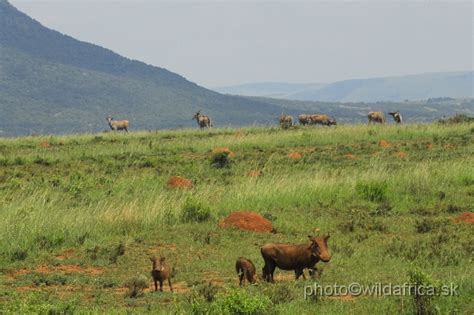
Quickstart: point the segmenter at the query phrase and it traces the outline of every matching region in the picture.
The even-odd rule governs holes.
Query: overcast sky
[[[168,2],[147,0],[114,1],[106,0],[9,0],[13,5],[48,27],[82,40],[104,46],[122,55],[171,70],[202,86],[211,87],[253,82],[332,82],[338,80],[446,71],[473,70],[473,5],[472,1],[460,2],[409,1],[398,2],[362,1],[340,2],[295,2],[231,1],[207,2],[197,0]]]

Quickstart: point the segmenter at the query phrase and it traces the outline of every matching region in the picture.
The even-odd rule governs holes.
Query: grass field
[[[460,214],[474,210],[474,124],[386,126],[347,125],[334,128],[298,128],[287,130],[259,128],[167,131],[0,139],[0,313],[123,313],[127,312],[176,313],[233,313],[368,314],[391,313],[412,314],[421,308],[439,313],[474,314],[474,253],[473,224],[455,221]],[[253,259],[259,274],[263,265],[259,247],[267,242],[302,243],[316,228],[332,234],[328,245],[333,259],[327,264],[317,263],[323,272],[320,278],[294,281],[292,272],[278,270],[276,284],[259,283],[239,289],[234,267],[237,256]],[[365,285],[380,283],[402,284],[414,280],[437,286],[453,283],[459,287],[457,296],[435,296],[431,301],[416,299],[412,296],[320,296],[304,299],[304,285],[346,285],[355,282]],[[218,221],[235,210],[253,210],[271,220],[277,233],[269,234],[218,228]],[[150,272],[152,255],[165,255],[176,268],[175,292],[153,293]],[[225,147],[236,153],[223,168],[213,167],[214,149]],[[167,186],[168,177],[184,176],[193,182],[192,189],[175,189]],[[260,178],[247,176],[251,170],[262,171]],[[137,290],[128,289],[134,283]]]

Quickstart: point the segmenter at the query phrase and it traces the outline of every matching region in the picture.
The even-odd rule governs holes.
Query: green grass
[[[473,123],[453,125],[420,125],[388,126],[342,125],[335,128],[296,128],[289,130],[270,128],[216,129],[209,131],[188,130],[0,139],[0,312],[12,313],[39,312],[178,312],[249,312],[263,310],[272,313],[368,313],[415,313],[413,297],[358,297],[349,301],[324,297],[314,300],[303,299],[304,285],[313,284],[312,280],[294,282],[291,272],[276,271],[286,279],[270,285],[262,283],[234,291],[238,284],[234,268],[235,259],[242,255],[253,260],[259,273],[264,264],[258,248],[266,242],[305,242],[315,228],[331,233],[329,248],[333,256],[330,263],[318,265],[325,270],[318,282],[323,285],[378,282],[400,284],[409,281],[410,272],[418,268],[439,282],[459,284],[459,296],[434,298],[433,305],[442,313],[453,311],[467,315],[474,312],[473,225],[455,223],[453,219],[463,212],[473,211],[474,197],[474,127]],[[151,281],[149,255],[165,255],[176,268],[176,294],[148,292],[130,299],[125,284],[144,275]],[[218,229],[218,220],[235,210],[254,210],[272,219],[277,234],[268,234]],[[236,153],[228,167],[217,168],[212,165],[213,148],[226,147]],[[167,188],[167,180],[172,174],[192,179],[194,188],[185,190]],[[261,170],[264,176],[257,178],[246,176],[250,170]],[[302,159],[293,160],[288,157],[289,152],[301,152]],[[79,273],[68,270],[69,265],[79,265]],[[381,139],[391,146],[384,148],[379,145]]]

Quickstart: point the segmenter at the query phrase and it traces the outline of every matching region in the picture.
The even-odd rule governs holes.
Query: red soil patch
[[[54,273],[58,272],[71,273],[82,273],[95,274],[99,274],[104,273],[102,269],[91,267],[85,267],[78,265],[62,265],[54,267],[44,266],[40,266],[35,269],[20,269],[15,271],[10,274],[15,277],[26,274],[33,273]]]
[[[258,232],[263,233],[269,233],[273,231],[272,223],[257,213],[252,211],[238,211],[232,213],[228,216],[219,222],[219,227],[224,228],[233,227],[242,230]]]
[[[405,158],[409,155],[407,153],[400,151],[401,152],[397,152],[393,155],[399,158]]]
[[[192,181],[183,177],[179,176],[171,176],[168,181],[167,183],[168,187],[173,188],[192,188],[193,186]]]
[[[217,153],[221,153],[225,152],[228,153],[228,156],[233,157],[237,156],[236,155],[235,152],[231,151],[228,147],[217,147],[219,148],[214,148],[212,151],[212,153],[216,154]]]
[[[288,154],[288,158],[292,159],[293,160],[297,160],[302,158],[302,154],[301,154],[297,152],[291,152]]]
[[[380,140],[378,143],[379,146],[383,148],[390,148],[391,146],[391,145],[388,141],[384,140]]]
[[[351,154],[346,154],[345,157],[346,159],[353,160],[357,160],[357,157],[355,155]]]
[[[466,223],[473,224],[474,222],[474,212],[465,212],[461,214],[455,219],[456,222],[461,223]]]
[[[247,175],[249,177],[259,177],[263,175],[262,171],[258,170],[252,170],[248,172]]]
[[[72,256],[73,256],[73,255],[75,251],[74,249],[68,249],[66,250],[62,253],[56,256],[57,259],[59,260],[63,260],[68,258]]]
[[[44,141],[40,143],[40,147],[45,148],[49,148],[51,145],[48,141]]]

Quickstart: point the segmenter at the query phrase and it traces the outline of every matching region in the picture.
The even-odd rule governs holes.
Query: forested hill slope
[[[5,0],[0,0],[0,136],[34,133],[61,133],[99,131],[107,128],[105,116],[110,114],[118,119],[126,118],[131,121],[132,129],[150,129],[193,126],[191,118],[196,109],[213,116],[218,125],[237,125],[257,123],[267,123],[283,110],[279,106],[259,101],[224,95],[203,88],[170,71],[123,57],[107,49],[81,41],[47,28],[18,10]]]

